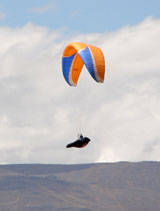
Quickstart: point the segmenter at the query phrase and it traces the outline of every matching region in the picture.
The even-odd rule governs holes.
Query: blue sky
[[[0,0],[0,10],[1,16],[0,25],[15,27],[23,26],[29,22],[39,25],[45,26],[55,30],[61,28],[67,30],[71,32],[83,32],[81,33],[104,32],[113,31],[125,25],[132,25],[137,24],[144,20],[146,17],[151,16],[154,18],[160,18],[160,0],[133,0],[135,1],[127,0],[114,0],[110,1],[106,0],[83,0],[79,1],[71,0],[37,0],[4,0],[6,1]]]

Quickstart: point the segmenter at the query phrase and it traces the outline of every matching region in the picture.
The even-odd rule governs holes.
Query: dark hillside
[[[0,211],[52,211],[110,211],[160,211],[160,162],[141,162],[137,163],[123,162],[117,163],[82,164],[76,165],[43,165],[39,164],[1,165],[0,168]]]

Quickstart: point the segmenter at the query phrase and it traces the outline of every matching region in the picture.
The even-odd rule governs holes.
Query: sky
[[[160,2],[155,0],[149,1],[138,0],[132,1],[123,0],[105,1],[83,0],[79,2],[70,0],[66,1],[59,0],[55,1],[30,0],[26,1],[14,0],[0,0],[0,115],[0,164],[17,163],[49,163],[70,164],[104,162],[133,161],[152,160],[159,161],[160,147],[160,21]],[[70,87],[63,78],[61,63],[63,51],[68,44],[75,41],[87,43],[101,48],[105,58],[106,70],[104,83],[96,83],[90,76],[84,66],[80,76],[77,87]],[[76,140],[78,132],[92,139],[89,145],[82,149],[65,149],[67,144]]]

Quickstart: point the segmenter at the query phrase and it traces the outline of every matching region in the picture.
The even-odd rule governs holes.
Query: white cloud
[[[56,6],[52,4],[47,4],[45,5],[44,5],[40,7],[35,7],[30,10],[34,13],[41,14],[47,13],[47,12],[55,10]]]
[[[75,17],[79,16],[81,14],[81,10],[79,9],[74,10],[72,12],[72,16]]]
[[[5,18],[6,16],[4,12],[0,12],[0,20],[6,19]]]
[[[30,24],[23,27],[14,29],[1,27],[0,32],[0,105],[0,163],[72,163],[76,163],[129,160],[129,161],[146,160],[158,160],[160,152],[160,132],[159,128],[160,122],[160,42],[160,20],[149,18],[141,23],[132,27],[127,26],[115,32],[102,34],[81,34],[68,39],[61,32],[55,31],[50,31],[46,28],[40,27]],[[62,76],[61,63],[62,54],[66,44],[73,41],[77,41],[86,42],[101,47],[104,53],[106,61],[106,76],[104,84],[97,84],[89,75],[84,67],[77,88],[68,86]],[[91,143],[85,148],[81,150],[77,149],[66,149],[65,145],[75,140],[78,132],[82,132],[92,139]]]

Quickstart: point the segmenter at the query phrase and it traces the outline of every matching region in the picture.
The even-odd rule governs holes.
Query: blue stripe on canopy
[[[68,84],[71,85],[70,81],[69,80],[70,68],[72,64],[72,62],[76,54],[77,53],[73,54],[72,56],[67,57],[63,57],[62,59],[62,63],[63,75]]]
[[[92,56],[90,51],[88,47],[85,48],[85,49],[78,52],[82,59],[86,67],[91,75],[94,79],[95,80],[97,81],[95,74],[95,70]]]

